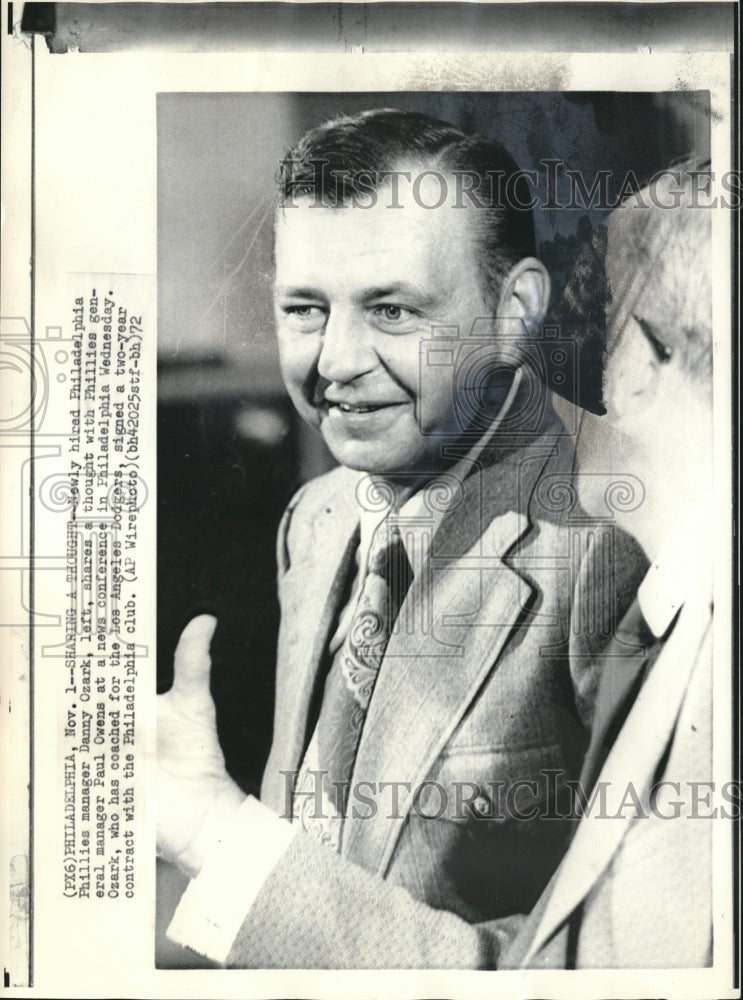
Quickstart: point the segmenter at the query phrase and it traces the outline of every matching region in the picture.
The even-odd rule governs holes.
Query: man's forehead
[[[321,252],[341,257],[351,255],[355,258],[375,255],[403,260],[433,260],[456,252],[472,253],[475,209],[462,211],[450,205],[427,209],[413,199],[402,195],[393,205],[385,202],[351,204],[335,207],[320,206],[310,197],[297,198],[292,206],[278,206],[275,222],[276,264],[310,258]]]

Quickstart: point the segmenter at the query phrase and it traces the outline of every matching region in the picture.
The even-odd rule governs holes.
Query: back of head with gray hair
[[[582,382],[577,402],[593,412],[605,413],[602,397],[603,372],[631,316],[646,318],[650,313],[663,341],[689,378],[701,387],[711,391],[712,351],[711,258],[711,217],[708,202],[700,200],[700,182],[709,178],[708,166],[686,163],[664,172],[649,186],[626,199],[597,231],[590,247],[582,255],[555,314],[563,334],[575,342],[580,353]]]

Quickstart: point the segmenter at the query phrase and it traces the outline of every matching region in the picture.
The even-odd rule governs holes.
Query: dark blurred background
[[[689,154],[708,155],[709,105],[707,93],[386,93],[342,94],[161,94],[158,98],[158,290],[159,401],[158,412],[158,688],[165,691],[171,682],[173,650],[182,625],[198,610],[211,610],[220,619],[213,646],[213,693],[217,707],[220,736],[231,774],[248,791],[256,792],[271,739],[275,648],[278,620],[275,581],[274,539],[283,508],[298,485],[333,465],[320,440],[300,424],[282,388],[273,333],[270,289],[274,178],[279,160],[307,129],[336,114],[383,106],[421,111],[500,139],[523,169],[538,171],[535,194],[544,201],[547,168],[539,161],[558,158],[557,200],[565,205],[570,199],[566,170],[580,170],[589,184],[599,171],[609,171],[608,191],[613,200],[630,170],[640,185],[654,172]],[[538,251],[552,274],[555,302],[569,277],[578,254],[606,212],[605,208],[536,209]],[[163,964],[180,964],[180,958],[159,937]]]

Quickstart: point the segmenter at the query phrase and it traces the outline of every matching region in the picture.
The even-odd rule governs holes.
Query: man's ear
[[[633,420],[642,415],[654,402],[658,389],[662,365],[636,320],[631,316],[626,328],[621,335],[621,343],[607,361],[604,379],[604,396],[607,407],[608,418],[617,425]]]
[[[547,270],[540,261],[531,256],[520,260],[513,266],[505,279],[501,295],[498,315],[504,319],[520,319],[530,334],[535,332],[541,324],[548,309],[550,293],[550,279]]]

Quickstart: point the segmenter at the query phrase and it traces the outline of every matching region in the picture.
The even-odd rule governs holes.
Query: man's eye
[[[375,307],[374,312],[378,316],[383,320],[392,323],[397,323],[407,320],[413,316],[413,311],[405,307],[395,304],[383,304]]]
[[[300,318],[308,318],[317,315],[320,311],[317,306],[307,305],[284,306],[284,314],[296,316]]]
[[[320,306],[309,304],[297,304],[282,306],[281,310],[288,325],[304,331],[308,330],[313,331],[322,328],[325,322],[325,312]]]

